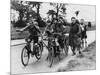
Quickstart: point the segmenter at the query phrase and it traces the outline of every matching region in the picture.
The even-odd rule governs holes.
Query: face
[[[76,23],[76,19],[71,19],[72,24],[73,23]]]
[[[54,15],[53,18],[56,18],[56,15]]]
[[[81,19],[80,22],[83,23],[84,23],[84,19]]]
[[[54,23],[57,23],[57,20],[54,20]]]

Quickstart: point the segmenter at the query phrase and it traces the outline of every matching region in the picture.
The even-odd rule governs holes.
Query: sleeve
[[[37,30],[40,34],[40,30],[38,26],[35,26],[36,32]]]
[[[77,30],[78,30],[77,34],[80,34],[81,32],[81,28],[79,24],[77,26]]]
[[[31,25],[28,23],[26,24],[28,25],[21,29],[24,31],[28,29]]]

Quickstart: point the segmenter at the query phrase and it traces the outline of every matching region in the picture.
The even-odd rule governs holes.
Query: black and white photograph
[[[21,0],[11,0],[10,5],[10,31],[11,35],[10,46],[10,62],[11,74],[27,74],[42,73],[61,72],[77,71],[92,70],[96,70],[96,5],[80,4],[65,3],[49,2],[44,2]]]

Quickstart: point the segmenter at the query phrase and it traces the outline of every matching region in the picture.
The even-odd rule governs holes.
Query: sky
[[[95,6],[91,5],[78,5],[74,4],[76,5],[72,4],[67,4],[66,7],[67,11],[66,9],[66,14],[67,12],[66,18],[69,22],[70,20],[70,18],[74,16],[75,18],[75,11],[79,10],[80,12],[78,18],[78,19],[82,19],[82,18],[86,20],[87,21],[95,21]],[[46,17],[46,13],[47,13],[49,9],[55,9],[51,6],[50,5],[49,3],[43,3],[41,6],[40,13],[42,17]]]

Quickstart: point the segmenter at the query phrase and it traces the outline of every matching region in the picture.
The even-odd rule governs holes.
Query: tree
[[[24,16],[24,14],[27,10],[28,12],[28,6],[23,5],[22,2],[24,1],[12,0],[11,3],[11,9],[13,9],[17,11],[19,11],[19,19],[22,20]]]
[[[37,19],[40,19],[40,13],[39,9],[40,11],[40,7],[42,3],[43,2],[31,2],[31,1],[27,3],[30,5],[32,5],[33,9],[35,7],[37,10]]]
[[[56,16],[56,12],[54,10],[50,10],[46,13],[50,16],[52,16],[52,20],[55,14]]]
[[[63,15],[64,17],[67,13],[66,12],[66,5],[64,3],[61,8],[61,11],[60,11]]]
[[[32,5],[33,9],[35,7],[37,11],[36,13],[37,15],[37,20],[39,27],[45,27],[46,25],[46,23],[41,19],[40,12],[40,7],[42,3],[43,2],[33,2],[29,1],[28,4],[31,5]]]
[[[11,9],[13,9],[19,12],[19,20],[13,25],[16,27],[22,27],[26,26],[26,22],[30,19],[30,15],[35,18],[38,16],[36,16],[37,14],[33,9],[32,11],[32,7],[27,3],[30,3],[26,1],[26,4],[23,4],[23,1],[13,0],[11,0]],[[26,20],[22,20],[25,18],[26,18]]]
[[[11,0],[11,9],[13,9],[19,12],[19,16],[18,21],[13,24],[15,28],[16,27],[22,27],[26,26],[26,24],[23,20],[24,16],[26,11],[28,11],[28,6],[24,5],[23,6],[23,1],[15,0]]]
[[[50,3],[50,5],[52,5],[56,10],[56,18],[58,18],[59,14],[60,11],[61,13],[66,14],[66,10],[65,6],[67,5],[60,3]]]

